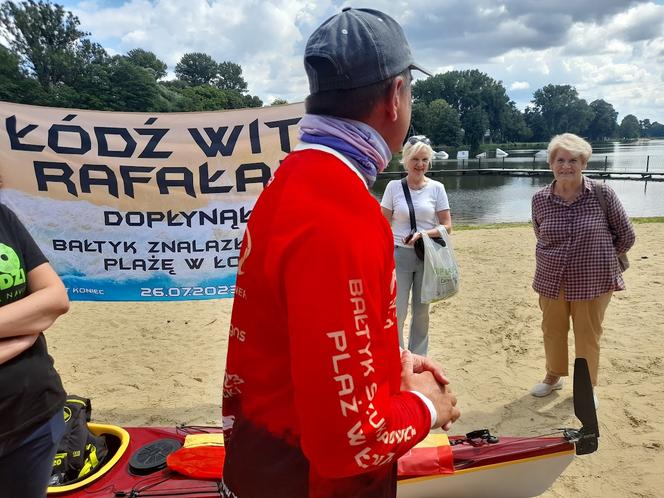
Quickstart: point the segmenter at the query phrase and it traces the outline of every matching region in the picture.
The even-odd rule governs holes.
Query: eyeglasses
[[[412,136],[406,141],[410,144],[413,145],[419,142],[423,143],[429,146],[431,146],[431,141],[426,136],[422,135],[415,135],[417,136]]]

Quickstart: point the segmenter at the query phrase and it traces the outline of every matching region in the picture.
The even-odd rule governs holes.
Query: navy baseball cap
[[[328,19],[312,33],[307,42],[304,55],[304,63],[308,78],[311,94],[333,90],[345,90],[366,86],[393,77],[409,68],[418,70],[430,76],[431,73],[415,63],[408,43],[402,28],[395,20],[380,11],[369,9],[354,9],[347,6],[338,14]]]

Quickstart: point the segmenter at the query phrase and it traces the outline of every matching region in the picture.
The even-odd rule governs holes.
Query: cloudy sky
[[[355,3],[320,0],[68,0],[59,2],[79,17],[83,29],[91,33],[91,39],[101,44],[111,53],[125,53],[134,47],[152,51],[169,66],[170,73],[183,54],[194,51],[208,53],[219,62],[228,60],[241,64],[251,94],[257,95],[267,103],[278,97],[292,102],[302,100],[308,94],[301,56],[306,39],[316,26],[345,6],[377,8],[393,16],[404,26],[417,61],[435,73],[475,68],[502,82],[521,110],[528,104],[534,91],[549,83],[573,85],[587,102],[601,98],[613,104],[621,119],[628,114],[664,123],[664,0],[504,0],[378,0]]]

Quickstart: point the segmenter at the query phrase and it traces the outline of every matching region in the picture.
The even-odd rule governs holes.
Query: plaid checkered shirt
[[[563,289],[567,301],[589,300],[610,291],[625,290],[625,285],[616,255],[627,252],[635,243],[635,233],[628,216],[616,194],[608,185],[602,183],[602,189],[607,205],[607,216],[603,211],[593,189],[594,182],[584,177],[582,192],[576,200],[569,204],[553,193],[554,182],[536,193],[532,199],[532,221],[537,240],[536,249],[536,268],[533,287],[536,292],[548,298],[557,299]]]

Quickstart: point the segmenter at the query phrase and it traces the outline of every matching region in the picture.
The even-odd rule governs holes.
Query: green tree
[[[183,112],[188,111],[209,111],[250,107],[261,107],[264,103],[256,96],[244,95],[234,90],[224,90],[208,84],[194,86],[190,86],[179,80],[159,83],[160,93],[157,104],[160,109]]]
[[[90,109],[105,109],[100,102],[96,101],[90,104],[85,103],[85,99],[73,88],[65,84],[59,84],[53,86],[48,93],[48,105],[55,107]]]
[[[487,115],[481,107],[479,106],[468,110],[461,119],[462,124],[465,131],[465,142],[471,147],[471,154],[477,151],[486,131],[489,126],[489,120]]]
[[[593,111],[584,100],[579,98],[576,89],[569,85],[554,85],[550,84],[534,92],[532,103],[533,107],[533,112],[541,116],[544,136],[538,138],[547,140],[554,135],[566,132],[582,135],[593,118]]]
[[[638,118],[632,114],[628,114],[622,119],[620,126],[620,134],[622,138],[627,139],[634,139],[640,137],[640,126]]]
[[[412,120],[413,126],[417,133],[426,135],[435,145],[443,145],[456,146],[460,144],[461,134],[461,124],[458,113],[446,102],[442,99],[437,99],[428,104],[421,102],[416,102],[413,106]]]
[[[514,102],[510,101],[507,106],[503,109],[503,114],[501,118],[502,126],[502,136],[498,137],[501,141],[510,142],[520,142],[529,141],[532,137],[533,133],[527,124],[523,113],[521,113]]]
[[[145,112],[162,109],[163,105],[159,106],[158,101],[160,94],[158,85],[151,70],[135,65],[122,56],[116,56],[102,62],[92,63],[86,65],[76,79],[72,80],[70,84],[63,84],[54,86],[50,93],[53,105],[88,109]]]
[[[61,82],[73,88],[85,87],[87,85],[97,86],[97,88],[91,88],[89,91],[93,93],[97,92],[100,93],[105,91],[109,88],[103,85],[104,75],[109,64],[113,60],[99,44],[86,40],[82,40],[76,48],[75,55],[71,61],[71,71],[63,77]],[[98,96],[103,98],[103,95]]]
[[[286,99],[280,98],[275,98],[270,105],[273,106],[277,105],[281,105],[288,104],[288,102]]]
[[[180,94],[184,99],[179,103],[182,111],[209,111],[250,107],[258,107],[262,106],[262,101],[257,97],[242,94],[233,90],[225,90],[209,85],[200,85],[190,87],[178,88],[170,87],[176,92]]]
[[[37,81],[26,76],[21,69],[19,63],[19,58],[2,45],[0,45],[0,100],[12,102],[23,103],[46,104],[47,98]]]
[[[76,48],[75,55],[72,59],[70,72],[63,77],[63,81],[51,86],[49,93],[49,97],[53,106],[66,107],[73,107],[86,109],[109,110],[113,109],[114,99],[112,95],[112,88],[109,77],[110,65],[113,60],[99,44],[83,39]]]
[[[649,137],[650,135],[650,130],[652,126],[652,124],[649,119],[644,119],[639,121],[640,129],[640,136],[643,137]]]
[[[170,83],[180,82],[177,80],[166,82],[158,82],[157,85],[158,94],[155,100],[152,111],[157,112],[184,112],[184,103],[185,99],[182,94],[174,90]]]
[[[185,88],[190,87],[187,83],[182,80],[178,79],[174,79],[172,80],[168,80],[159,82],[160,86],[165,87],[173,91],[178,91]]]
[[[13,100],[17,95],[20,84],[24,77],[20,70],[18,58],[3,46],[0,44],[0,100]]]
[[[546,128],[544,120],[540,112],[536,111],[532,106],[527,106],[524,112],[524,119],[528,128],[532,131],[532,139],[536,141],[549,141],[550,136]]]
[[[664,124],[662,124],[656,121],[652,122],[648,129],[648,136],[651,137],[657,137],[664,138]]]
[[[75,57],[76,63],[80,65],[95,64],[101,64],[108,63],[111,59],[105,50],[102,46],[87,39],[82,39],[77,45],[75,52]]]
[[[242,107],[250,108],[255,107],[261,107],[263,106],[263,102],[258,96],[244,95],[242,97]]]
[[[80,39],[88,34],[78,29],[79,19],[70,12],[65,12],[62,6],[45,1],[25,0],[18,4],[8,0],[0,5],[0,32],[9,42],[10,47],[30,73],[34,75],[42,87],[47,90],[53,85],[63,82],[73,70],[77,47]]]
[[[247,84],[242,75],[242,69],[240,65],[229,61],[226,61],[218,64],[217,75],[215,83],[218,88],[226,90],[233,90],[244,94],[247,90]]]
[[[218,65],[209,55],[204,53],[195,52],[184,54],[180,61],[175,65],[175,73],[178,78],[191,86],[206,85],[210,85],[217,78],[218,70]]]
[[[416,102],[430,103],[438,99],[443,99],[457,112],[466,131],[466,136],[479,136],[480,140],[487,128],[491,129],[496,139],[502,139],[508,127],[514,125],[510,101],[502,82],[495,80],[479,70],[474,69],[462,71],[452,71],[434,76],[417,82],[413,86],[413,95]],[[476,130],[467,127],[472,123],[485,128]]]
[[[183,106],[183,110],[188,112],[193,111],[210,111],[227,109],[231,108],[232,104],[227,91],[206,84],[183,88],[177,91],[184,97]]]
[[[618,113],[613,107],[613,105],[601,99],[591,102],[590,107],[594,113],[593,117],[588,126],[586,134],[590,139],[599,140],[610,138],[615,136],[618,127],[617,120]]]
[[[135,65],[121,57],[115,57],[109,67],[108,77],[111,102],[107,103],[109,109],[121,111],[128,111],[145,112],[153,110],[159,94],[158,88],[152,70]]]
[[[139,48],[128,51],[125,57],[128,61],[140,67],[151,70],[154,74],[155,79],[158,80],[165,77],[167,73],[167,65],[156,56],[153,52]]]

